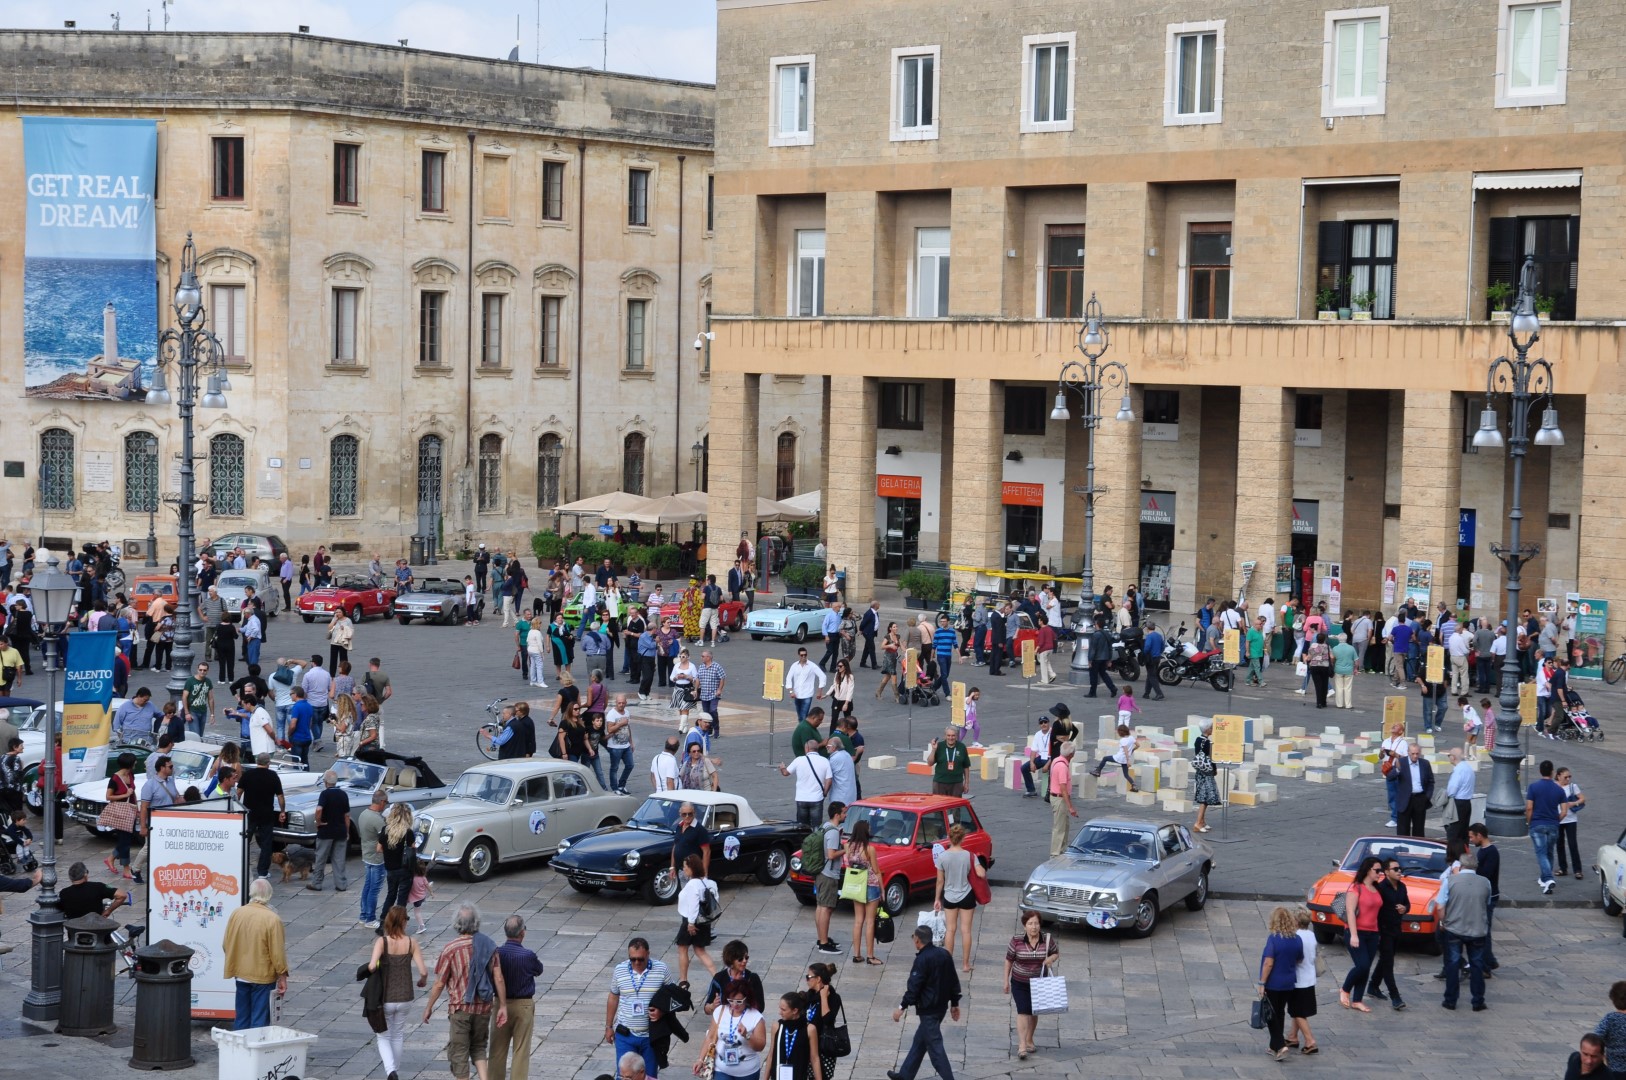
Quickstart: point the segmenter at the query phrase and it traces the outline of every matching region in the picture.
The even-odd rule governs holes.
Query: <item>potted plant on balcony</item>
[[[1490,317],[1492,322],[1506,323],[1511,321],[1511,312],[1509,304],[1514,295],[1514,289],[1511,283],[1504,281],[1494,281],[1486,287],[1485,294],[1490,306]]]
[[[1315,301],[1318,319],[1322,321],[1334,321],[1338,318],[1337,311],[1337,290],[1329,286],[1318,290],[1315,296]]]
[[[1347,303],[1338,307],[1337,314],[1337,318],[1343,321],[1347,321],[1351,319],[1351,310]],[[1347,274],[1342,278],[1341,285],[1341,289],[1344,295],[1347,297],[1352,286],[1352,275]]]
[[[1538,295],[1534,302],[1535,309],[1543,323],[1552,320],[1556,308],[1557,298],[1553,296]]]
[[[907,591],[910,595],[906,602],[907,607],[915,609],[930,610],[936,608],[948,594],[949,580],[943,575],[912,569],[899,575],[897,582],[899,587]]]
[[[1371,313],[1377,298],[1375,291],[1368,289],[1351,297],[1355,307],[1353,319],[1357,321],[1366,321],[1371,319]]]

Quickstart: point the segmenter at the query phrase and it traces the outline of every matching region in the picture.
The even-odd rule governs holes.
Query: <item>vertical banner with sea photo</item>
[[[117,633],[112,631],[74,632],[64,636],[66,648],[62,725],[63,753],[62,759],[63,783],[68,786],[105,776],[111,729],[110,705],[112,700]]]
[[[147,375],[156,358],[158,327],[154,193],[157,146],[157,123],[151,120],[23,117],[26,212],[23,334],[26,395],[43,398],[142,401]]]
[[[1608,601],[1594,598],[1577,598],[1576,605],[1574,639],[1576,662],[1570,673],[1570,678],[1602,679],[1606,659],[1607,639]]]

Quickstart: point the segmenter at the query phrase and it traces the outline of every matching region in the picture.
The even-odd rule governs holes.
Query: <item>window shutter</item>
[[[1492,218],[1489,224],[1489,258],[1487,284],[1503,281],[1516,288],[1518,284],[1518,265],[1521,261],[1520,252],[1518,219],[1514,218]]]
[[[1390,221],[1387,228],[1388,242],[1386,251],[1380,247],[1380,253],[1392,255],[1394,262],[1390,269],[1390,298],[1386,318],[1395,318],[1398,314],[1398,221]],[[1380,228],[1380,244],[1382,232]]]
[[[1568,286],[1572,296],[1578,286],[1578,255],[1580,228],[1580,218],[1578,214],[1569,218],[1565,236],[1569,266],[1569,277]]]
[[[1344,223],[1339,221],[1323,221],[1318,224],[1318,262],[1317,289],[1331,287],[1337,292],[1340,302],[1345,300],[1345,287],[1343,281],[1346,256],[1346,228]]]

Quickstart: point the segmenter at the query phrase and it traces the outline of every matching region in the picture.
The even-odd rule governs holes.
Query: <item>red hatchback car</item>
[[[391,617],[397,592],[393,587],[372,588],[365,577],[354,576],[341,579],[333,585],[311,591],[297,598],[296,606],[304,622],[311,623],[317,618],[331,619],[336,611],[343,610],[357,623],[370,616]]]
[[[850,806],[843,830],[844,839],[859,820],[867,820],[879,856],[882,880],[882,905],[891,916],[900,914],[913,895],[935,893],[936,850],[946,847],[948,830],[954,824],[964,825],[967,831],[963,846],[990,866],[994,863],[992,838],[981,825],[970,802],[962,797],[912,793],[895,793],[863,798]],[[793,854],[787,884],[804,905],[815,903],[815,877],[802,873],[799,852]]]

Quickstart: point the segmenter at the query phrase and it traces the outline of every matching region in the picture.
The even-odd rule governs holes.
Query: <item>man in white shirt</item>
[[[1027,759],[1022,764],[1020,769],[1026,789],[1024,798],[1039,797],[1033,778],[1035,772],[1039,772],[1041,776],[1047,776],[1048,761],[1051,747],[1051,717],[1047,714],[1040,718],[1039,727],[1030,738],[1027,745]],[[1048,788],[1044,799],[1049,801]]]
[[[669,736],[665,742],[663,750],[654,756],[650,768],[653,790],[660,791],[676,790],[678,785],[677,775],[678,765],[677,759],[678,741],[677,736]]]
[[[271,715],[262,704],[256,704],[249,721],[252,754],[256,757],[262,753],[273,754],[278,750],[277,734]]]
[[[791,692],[794,701],[798,722],[805,721],[815,699],[823,697],[827,678],[825,672],[817,665],[809,661],[807,648],[798,648],[798,660],[786,669],[784,687]]]
[[[1448,836],[1459,836],[1466,845],[1468,827],[1472,820],[1472,801],[1474,793],[1476,771],[1473,763],[1464,759],[1461,748],[1452,748],[1448,753],[1453,766],[1445,791],[1455,805],[1456,817],[1448,832]]]
[[[1400,764],[1409,755],[1409,742],[1405,736],[1405,724],[1401,723],[1396,725],[1390,737],[1381,744],[1380,761],[1380,769],[1383,762],[1392,758],[1394,763],[1390,771],[1386,774],[1388,803],[1390,811],[1390,819],[1386,827],[1394,827],[1403,801],[1399,785],[1401,775]]]
[[[1052,587],[1046,586],[1040,595],[1040,604],[1045,613],[1046,621],[1053,629],[1062,630],[1063,624],[1062,606]]]
[[[806,740],[803,755],[793,759],[788,766],[782,763],[778,767],[782,775],[796,778],[795,795],[798,823],[810,831],[818,827],[822,816],[824,801],[832,786],[833,776],[829,762],[819,752],[819,740]]]
[[[1459,695],[1467,693],[1469,680],[1468,667],[1468,656],[1473,644],[1473,635],[1459,623],[1455,630],[1447,639],[1447,649],[1451,667],[1450,676],[1450,694]]]

